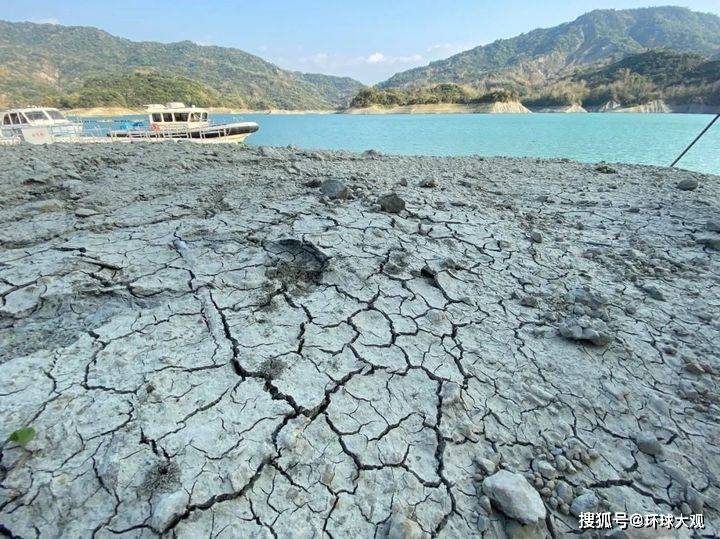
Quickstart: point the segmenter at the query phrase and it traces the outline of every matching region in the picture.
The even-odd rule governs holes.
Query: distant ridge
[[[83,27],[0,21],[0,106],[50,102],[67,106],[135,106],[162,100],[158,97],[176,92],[194,98],[201,105],[220,105],[261,109],[330,109],[345,106],[363,85],[351,78],[287,71],[242,50],[215,46],[201,46],[189,41],[166,44],[154,42],[134,42],[91,27]],[[122,96],[107,86],[108,80],[117,83],[124,91]],[[143,81],[144,73],[152,80]]]
[[[483,84],[512,83],[518,85],[537,85],[561,78],[576,68],[592,64],[607,63],[650,49],[666,48],[681,52],[693,52],[708,57],[720,56],[720,16],[695,12],[685,8],[668,6],[662,7],[621,10],[596,10],[583,15],[573,21],[551,28],[534,30],[510,39],[504,39],[466,51],[428,65],[399,73],[377,85],[380,89],[421,87],[444,83],[467,84]]]

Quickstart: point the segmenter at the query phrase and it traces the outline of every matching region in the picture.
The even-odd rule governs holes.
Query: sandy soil
[[[577,537],[580,512],[704,515],[704,537],[720,534],[720,177],[653,167],[581,164],[563,160],[491,158],[426,158],[265,148],[140,144],[4,148],[0,187],[0,535],[15,537],[522,537]],[[671,537],[691,537],[685,527]]]

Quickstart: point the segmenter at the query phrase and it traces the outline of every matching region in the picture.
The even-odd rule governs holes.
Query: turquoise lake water
[[[446,156],[457,155],[563,157],[588,162],[602,161],[647,164],[668,166],[714,116],[710,115],[666,114],[534,114],[355,115],[276,115],[248,114],[240,116],[214,115],[213,121],[253,120],[260,124],[260,130],[247,139],[247,144],[281,146],[291,145],[311,149],[343,149],[357,151],[375,149],[384,153]],[[681,161],[678,167],[720,175],[720,120]]]

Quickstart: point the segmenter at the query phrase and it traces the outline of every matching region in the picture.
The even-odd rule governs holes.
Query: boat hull
[[[158,141],[169,140],[186,140],[191,142],[208,144],[227,143],[241,143],[250,135],[258,130],[259,126],[253,122],[243,122],[239,123],[215,125],[188,129],[175,129],[155,130],[147,129],[110,131],[107,136],[113,139]]]

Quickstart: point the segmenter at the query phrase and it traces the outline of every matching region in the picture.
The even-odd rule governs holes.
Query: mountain
[[[127,73],[149,73],[156,77],[169,76],[166,89],[170,89],[182,79],[185,86],[191,82],[201,85],[194,90],[215,100],[215,93],[223,104],[253,108],[326,109],[344,106],[362,88],[362,84],[352,79],[284,70],[256,56],[237,49],[213,46],[201,46],[189,41],[166,44],[154,42],[134,42],[91,27],[74,27],[23,22],[19,23],[0,21],[0,105],[55,102],[81,91],[88,80],[116,80],[123,77],[123,85],[141,83],[142,77],[131,77]],[[136,97],[126,105],[144,105],[148,89],[157,88],[162,81],[156,78],[140,92],[129,92]],[[93,101],[95,105],[121,104],[108,101],[106,92],[102,101]]]
[[[100,106],[118,106],[128,108],[151,103],[163,103],[178,101],[212,107],[241,107],[245,105],[241,99],[220,95],[217,91],[198,81],[165,73],[139,68],[127,73],[87,78],[76,91],[57,97],[57,103],[64,108],[86,108]]]
[[[598,107],[609,102],[616,102],[628,106],[645,104],[655,100],[663,100],[671,104],[686,105],[690,104],[711,106],[715,107],[720,105],[720,60],[708,60],[697,53],[684,53],[664,49],[649,51],[627,57],[608,66],[592,69],[580,70],[572,76],[555,85],[573,87],[572,81],[581,84],[582,93],[564,104],[574,104],[569,101],[591,107]],[[545,89],[545,94],[552,93]]]
[[[445,83],[480,85],[500,84],[516,88],[539,85],[558,79],[579,67],[602,62],[609,63],[649,49],[667,48],[682,52],[692,52],[710,57],[720,55],[720,17],[677,7],[657,7],[625,10],[596,10],[583,15],[571,22],[547,29],[538,29],[510,39],[499,40],[487,45],[477,47],[425,66],[399,73],[377,86],[382,89],[419,87]]]
[[[682,53],[666,49],[650,50],[643,53],[632,55],[610,65],[600,68],[580,70],[573,75],[573,80],[584,80],[591,86],[611,82],[618,79],[625,72],[633,73],[646,78],[651,83],[661,86],[694,82],[709,83],[714,82],[720,79],[720,60],[709,61],[700,54],[692,53]]]

